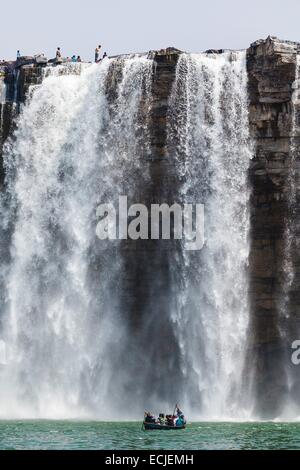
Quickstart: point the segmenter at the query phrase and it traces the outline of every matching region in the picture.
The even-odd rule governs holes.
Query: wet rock
[[[285,241],[287,226],[292,216],[289,202],[291,190],[290,181],[291,170],[294,164],[292,157],[292,146],[295,133],[294,107],[292,102],[296,76],[296,58],[299,44],[289,41],[281,41],[273,37],[254,42],[247,51],[247,62],[249,86],[249,111],[250,131],[256,146],[255,155],[250,165],[249,178],[251,189],[251,245],[249,262],[251,314],[249,342],[249,358],[255,370],[255,388],[258,406],[257,411],[262,416],[274,417],[279,414],[287,392],[286,388],[287,381],[286,372],[288,368],[291,337],[289,331],[292,327],[293,319],[288,326],[284,317],[289,313],[283,310],[287,308],[299,317],[300,313],[298,306],[291,306],[294,301],[291,296],[289,308],[284,303],[286,292],[286,256]],[[261,399],[262,393],[266,399]]]

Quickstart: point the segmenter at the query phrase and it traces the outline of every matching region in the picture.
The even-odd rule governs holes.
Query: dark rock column
[[[252,371],[252,376],[249,381],[256,404],[256,411],[261,415],[268,417],[276,416],[284,405],[285,399],[288,393],[288,370],[290,366],[290,337],[287,333],[288,317],[292,299],[287,291],[286,259],[288,246],[286,241],[288,226],[292,223],[290,202],[293,161],[292,151],[295,127],[293,96],[296,69],[297,43],[280,41],[276,38],[270,38],[253,43],[247,52],[247,59],[250,107],[249,107],[250,130],[256,146],[255,154],[250,167],[249,177],[252,190],[251,199],[251,209],[250,290],[251,308],[247,372]],[[300,309],[294,304],[294,312],[300,320]]]
[[[3,185],[5,177],[3,166],[3,146],[8,136],[12,134],[20,108],[20,104],[24,103],[28,95],[30,86],[41,83],[42,77],[42,66],[36,65],[23,65],[17,67],[10,63],[7,65],[0,68],[1,75],[0,78],[3,82],[5,86],[5,96],[2,96],[2,102],[0,102],[0,186]]]

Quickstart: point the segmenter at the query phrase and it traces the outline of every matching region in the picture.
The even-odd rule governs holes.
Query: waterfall
[[[0,144],[2,149],[3,141],[3,131],[4,115],[4,111],[6,96],[6,85],[3,77],[0,77]]]
[[[118,59],[105,59],[102,63],[84,67],[79,64],[46,68],[41,85],[31,90],[30,97],[21,111],[15,133],[5,146],[6,192],[2,199],[1,211],[3,232],[10,231],[10,256],[2,266],[1,274],[5,289],[3,304],[1,339],[6,346],[6,365],[1,370],[0,417],[45,417],[58,418],[91,416],[96,417],[113,417],[113,399],[115,393],[115,372],[123,360],[122,351],[118,346],[126,334],[120,302],[120,272],[123,268],[119,241],[101,245],[96,237],[96,207],[101,202],[114,202],[120,194],[132,194],[132,181],[144,179],[148,176],[141,172],[141,155],[147,155],[148,133],[141,115],[141,106],[147,106],[151,85],[152,61],[144,57],[131,56]]]
[[[6,85],[3,77],[0,77],[0,103],[3,104],[1,103],[5,102],[6,98]]]
[[[182,365],[186,382],[186,400],[201,419],[243,418],[241,390],[242,373],[246,348],[246,331],[248,323],[247,272],[249,226],[247,172],[252,152],[248,126],[247,78],[245,52],[229,52],[221,54],[182,54],[178,61],[175,81],[170,99],[168,143],[169,147],[169,158],[173,160],[178,180],[178,198],[183,202],[203,203],[205,207],[205,245],[200,252],[187,252],[183,243],[174,261],[174,290],[173,315],[181,351]]]
[[[247,173],[252,151],[248,127],[247,81],[245,52],[230,52],[222,54],[181,54],[178,60],[175,79],[168,102],[164,102],[162,108],[167,107],[167,159],[153,157],[156,142],[152,132],[153,110],[157,104],[152,95],[153,61],[143,55],[105,59],[99,64],[67,64],[45,68],[41,84],[31,88],[26,104],[22,106],[14,135],[5,143],[4,160],[6,174],[5,191],[1,198],[2,264],[0,273],[2,285],[0,339],[3,359],[0,371],[0,417],[96,418],[101,419],[138,417],[145,407],[166,411],[178,400],[192,418],[211,419],[244,418],[241,388],[248,320],[247,273],[249,219]],[[113,240],[100,241],[96,236],[96,208],[101,202],[117,204],[119,195],[127,195],[129,203],[200,203],[205,205],[205,245],[200,251],[187,251],[186,240]],[[156,121],[164,124],[163,110],[156,108]]]

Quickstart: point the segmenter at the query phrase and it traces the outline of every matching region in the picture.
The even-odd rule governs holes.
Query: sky
[[[57,45],[61,47],[64,56],[79,55],[86,60],[92,60],[96,44],[102,44],[102,51],[112,55],[136,52],[143,52],[172,46],[188,52],[199,52],[211,48],[220,48],[239,49],[248,47],[252,41],[271,35],[295,41],[300,41],[300,0],[153,0],[149,1],[139,0],[1,0],[0,15],[0,59],[15,59],[16,50],[20,49],[22,55],[32,55],[44,52],[48,58],[54,57]]]

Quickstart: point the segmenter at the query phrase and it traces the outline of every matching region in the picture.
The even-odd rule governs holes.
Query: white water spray
[[[139,125],[137,116],[142,93],[148,94],[153,62],[143,57],[118,60],[104,60],[101,64],[83,68],[79,65],[71,70],[67,67],[47,68],[42,84],[34,89],[20,116],[14,138],[6,145],[4,159],[7,176],[6,204],[9,208],[2,224],[13,226],[9,265],[2,268],[6,281],[6,292],[2,339],[5,343],[7,364],[1,372],[0,417],[49,417],[53,418],[113,416],[110,397],[113,393],[115,362],[120,360],[117,346],[121,341],[123,333],[118,293],[119,266],[122,261],[118,255],[118,246],[108,245],[105,250],[99,250],[95,231],[96,223],[95,218],[97,203],[116,198],[120,192],[129,191],[128,182],[135,177],[140,165],[137,147]],[[116,78],[115,94],[110,103],[107,91],[111,81]],[[145,133],[142,137],[146,146],[147,139]],[[115,69],[120,71],[115,78]]]
[[[179,185],[172,189],[174,202],[205,203],[206,246],[199,252],[189,252],[181,242],[165,256],[165,266],[161,262],[162,256],[157,246],[138,255],[135,267],[127,266],[134,259],[125,253],[120,239],[100,246],[96,234],[96,207],[101,202],[117,202],[119,195],[137,196],[141,192],[148,201],[154,172],[149,175],[151,94],[152,61],[144,57],[127,57],[103,61],[100,65],[84,66],[77,64],[46,68],[42,84],[31,90],[30,98],[22,110],[15,135],[6,145],[4,159],[7,178],[7,191],[2,202],[2,225],[6,235],[10,232],[10,257],[2,264],[1,281],[5,288],[3,323],[1,338],[5,345],[5,367],[1,368],[0,416],[5,417],[98,418],[131,417],[141,410],[148,396],[150,404],[164,407],[177,394],[192,418],[219,419],[242,417],[240,391],[248,315],[247,283],[248,231],[248,202],[247,171],[251,154],[248,125],[247,80],[244,53],[227,53],[220,55],[181,55],[169,104],[168,127],[169,162]],[[127,311],[123,301],[132,274],[138,293],[130,292]],[[146,281],[139,286],[139,261]],[[132,315],[131,301],[140,315]],[[156,266],[164,266],[164,272],[155,272]]]
[[[191,255],[183,247],[174,271],[176,299],[173,313],[182,353],[182,360],[187,382],[186,399],[196,411],[197,416],[206,419],[242,418],[241,393],[242,372],[246,350],[246,332],[248,321],[247,275],[249,214],[248,209],[249,193],[247,183],[247,172],[252,151],[249,139],[246,65],[244,52],[238,53],[229,52],[220,55],[208,54],[181,55],[177,67],[176,79],[171,98],[169,117],[169,136],[170,158],[175,158],[176,172],[180,175],[179,196],[183,202],[205,203],[205,245],[201,252]]]

